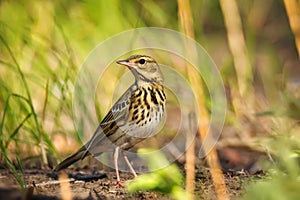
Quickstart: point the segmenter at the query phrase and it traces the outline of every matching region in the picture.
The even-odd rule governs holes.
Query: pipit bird
[[[116,61],[118,64],[126,66],[131,70],[135,78],[135,82],[127,90],[116,102],[101,122],[91,139],[75,153],[70,156],[56,166],[54,170],[57,171],[66,168],[70,165],[90,155],[97,156],[104,152],[114,151],[114,163],[117,179],[117,183],[120,183],[117,159],[119,150],[120,148],[125,161],[133,175],[136,177],[137,175],[123,151],[128,150],[154,133],[164,116],[166,96],[164,92],[163,83],[163,76],[159,66],[155,60],[149,56],[143,55],[132,55],[128,59]]]

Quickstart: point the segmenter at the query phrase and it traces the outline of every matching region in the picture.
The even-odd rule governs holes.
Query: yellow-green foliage
[[[156,150],[146,149],[139,149],[138,151],[139,155],[147,161],[150,172],[145,174],[140,175],[129,183],[126,187],[129,192],[132,193],[143,190],[150,191],[156,191],[167,194],[171,196],[175,199],[189,199],[189,196],[183,188],[183,177],[178,167],[173,163],[169,163],[162,153]]]

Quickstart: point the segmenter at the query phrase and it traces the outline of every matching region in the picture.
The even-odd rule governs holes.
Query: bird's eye
[[[139,64],[143,64],[141,65],[145,64],[146,60],[144,59],[140,59],[139,62]]]

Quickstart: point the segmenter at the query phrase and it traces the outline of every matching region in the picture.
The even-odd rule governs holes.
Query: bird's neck
[[[138,88],[143,87],[141,88],[146,88],[150,86],[151,87],[156,86],[154,87],[163,88],[162,84],[157,82],[145,81],[136,81],[135,84]]]

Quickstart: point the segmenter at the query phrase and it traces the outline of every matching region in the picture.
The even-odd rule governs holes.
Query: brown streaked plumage
[[[116,102],[101,122],[91,139],[82,147],[78,151],[67,158],[55,167],[54,170],[57,171],[65,168],[79,160],[84,159],[86,156],[91,155],[95,156],[107,151],[115,151],[114,156],[115,165],[117,176],[117,181],[120,182],[117,161],[119,147],[122,150],[128,150],[154,133],[164,116],[166,96],[164,92],[163,83],[163,77],[158,64],[154,59],[149,56],[143,55],[133,55],[126,59],[117,61],[118,64],[127,66],[131,71],[135,78],[135,82]],[[129,167],[132,173],[136,176],[136,174],[125,155],[123,155],[125,160]]]

